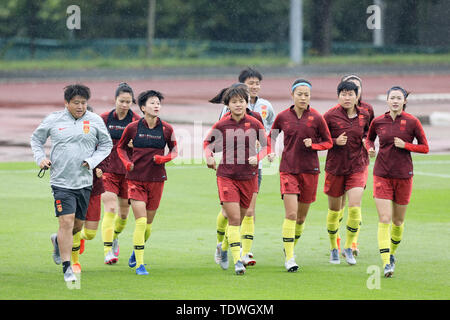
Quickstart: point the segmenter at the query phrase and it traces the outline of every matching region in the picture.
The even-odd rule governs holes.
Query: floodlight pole
[[[155,31],[155,18],[156,0],[149,0],[148,3],[149,10],[148,11],[148,15],[147,36],[147,58],[151,58],[152,54],[152,50]]]
[[[383,0],[374,0],[374,4],[379,8],[380,12],[379,11],[380,24],[380,28],[375,28],[373,31],[373,45],[376,47],[383,47],[384,45],[384,36],[383,31],[384,33],[383,27],[384,21],[384,5],[385,5]]]
[[[303,32],[302,9],[302,0],[290,0],[290,57],[291,61],[295,64],[302,64],[303,60]]]

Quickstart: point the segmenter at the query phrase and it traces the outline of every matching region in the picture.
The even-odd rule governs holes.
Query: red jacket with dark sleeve
[[[258,172],[258,166],[249,165],[248,157],[256,156],[258,161],[263,159],[270,150],[264,128],[261,122],[252,116],[246,115],[237,123],[230,115],[226,115],[216,122],[208,134],[204,142],[204,151],[206,157],[211,157],[214,152],[222,152],[223,156],[217,170],[217,176],[226,177],[237,180],[249,180],[256,176]],[[260,142],[262,149],[258,154],[256,151],[256,139]]]
[[[177,144],[172,126],[166,122],[158,119],[155,128],[149,128],[146,120],[143,118],[133,122],[126,127],[120,140],[117,147],[118,154],[124,166],[127,170],[126,178],[130,180],[149,182],[163,181],[167,180],[166,172],[164,164],[177,156]],[[133,149],[128,146],[131,138],[133,141]],[[169,150],[168,155],[164,155],[166,145]],[[134,170],[130,171],[132,163],[134,166]],[[131,150],[131,157],[128,156]]]
[[[374,119],[371,124],[366,142],[366,149],[375,148],[374,143],[378,135],[380,145],[377,157],[375,162],[373,174],[380,177],[405,179],[413,176],[413,164],[410,152],[428,153],[429,149],[427,140],[422,126],[419,120],[410,114],[404,111],[393,120],[388,112]],[[405,148],[399,148],[394,145],[394,138],[397,137],[405,141]],[[413,144],[414,139],[417,139],[417,144]]]
[[[325,171],[335,175],[347,175],[363,171],[369,164],[368,154],[364,146],[363,141],[366,137],[369,128],[370,116],[365,110],[357,107],[355,118],[349,118],[346,111],[340,104],[332,108],[324,114],[324,118],[328,126],[333,142],[333,147],[328,150],[326,160]],[[336,138],[340,136],[344,131],[347,138],[347,143],[342,146],[336,145]]]
[[[316,174],[320,173],[320,166],[317,151],[330,149],[333,145],[330,133],[327,125],[322,115],[317,111],[309,106],[303,113],[300,119],[298,117],[292,105],[291,107],[279,113],[274,122],[268,138],[273,146],[279,133],[283,130],[284,136],[284,148],[280,164],[279,171],[294,174],[305,173]],[[308,138],[312,138],[312,146],[307,148],[302,140]]]

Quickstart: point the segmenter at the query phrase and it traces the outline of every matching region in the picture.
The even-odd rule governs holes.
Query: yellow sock
[[[357,231],[358,231],[361,219],[361,208],[359,207],[349,207],[348,210],[347,226],[346,239],[344,248],[351,248],[352,244],[353,243],[356,236]]]
[[[95,238],[97,231],[98,230],[88,229],[87,229],[83,227],[80,235],[81,239],[87,240],[91,240]]]
[[[378,223],[378,240],[379,250],[383,264],[383,267],[390,263],[390,229],[389,231],[390,224],[380,223]]]
[[[229,228],[228,223],[225,229],[225,235],[222,242],[222,251],[227,251],[229,249],[228,232],[228,226]]]
[[[136,260],[136,266],[138,267],[143,264],[144,264],[144,257],[145,237],[145,233],[147,222],[147,218],[145,217],[141,217],[143,218],[136,219],[135,226],[135,228],[133,236],[133,243]]]
[[[240,244],[241,246],[240,239],[240,233],[239,226],[231,226],[229,225],[227,230],[228,234],[227,233],[228,236],[229,246],[233,257],[234,263],[235,265],[238,260],[240,260]]]
[[[148,240],[151,234],[152,229],[152,225],[151,223],[146,225],[145,234],[144,238],[145,242]]]
[[[252,216],[248,216],[250,217],[245,216],[242,222],[241,226],[241,230],[242,252],[242,256],[243,256],[250,252],[251,250],[254,237],[254,219]]]
[[[293,257],[294,253],[294,246],[295,230],[296,220],[294,220],[284,219],[282,230],[283,244],[285,252],[286,257],[286,261],[290,260]]]
[[[393,222],[391,228],[391,239],[390,250],[390,254],[394,255],[402,239],[404,228],[404,224],[403,222],[400,226],[396,226]]]
[[[222,242],[224,238],[227,224],[228,224],[228,220],[222,213],[222,211],[220,211],[218,215],[216,220],[217,238],[217,244]]]
[[[341,239],[339,232],[340,226],[343,219],[343,215],[344,215],[345,208],[340,209],[342,210],[337,211],[339,214],[337,225],[337,238]]]
[[[80,242],[80,237],[81,231],[73,235],[73,239],[72,256],[72,264],[80,263],[79,262]]]
[[[104,245],[104,253],[105,255],[111,250],[112,246],[114,229],[114,225],[115,213],[111,212],[105,212],[103,217],[101,229],[102,233],[102,237]]]
[[[354,239],[353,241],[353,245],[356,246],[358,242],[358,239],[361,228],[362,222],[362,217],[361,220],[359,224],[359,226]]]
[[[305,222],[302,224],[297,224],[296,222],[295,232],[294,248],[303,232],[305,226]]]
[[[118,215],[115,216],[114,225],[114,235],[113,239],[115,240],[124,229],[127,223],[128,217],[124,219],[123,219]]]
[[[340,215],[343,210],[337,211],[333,211],[335,210],[328,209],[327,220],[327,230],[329,235],[330,243],[330,248],[333,249],[338,249],[337,240],[339,224],[339,219]]]

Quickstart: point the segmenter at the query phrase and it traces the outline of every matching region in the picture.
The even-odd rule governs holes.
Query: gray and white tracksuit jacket
[[[46,157],[44,147],[45,143],[50,136],[51,144],[50,159],[51,163],[50,172],[50,184],[54,186],[70,189],[80,189],[86,187],[92,186],[93,178],[93,174],[92,169],[107,157],[111,151],[113,144],[107,129],[101,117],[94,113],[87,111],[80,119],[75,119],[66,108],[61,111],[54,112],[47,116],[33,133],[31,137],[31,146],[34,156],[35,162],[39,165]],[[88,163],[90,170],[82,166],[84,160]]]

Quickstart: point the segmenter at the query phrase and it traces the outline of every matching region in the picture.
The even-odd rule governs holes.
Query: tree
[[[311,45],[313,52],[319,55],[327,55],[330,53],[331,45],[332,17],[331,12],[331,7],[334,0],[315,0],[312,9],[311,43]]]

